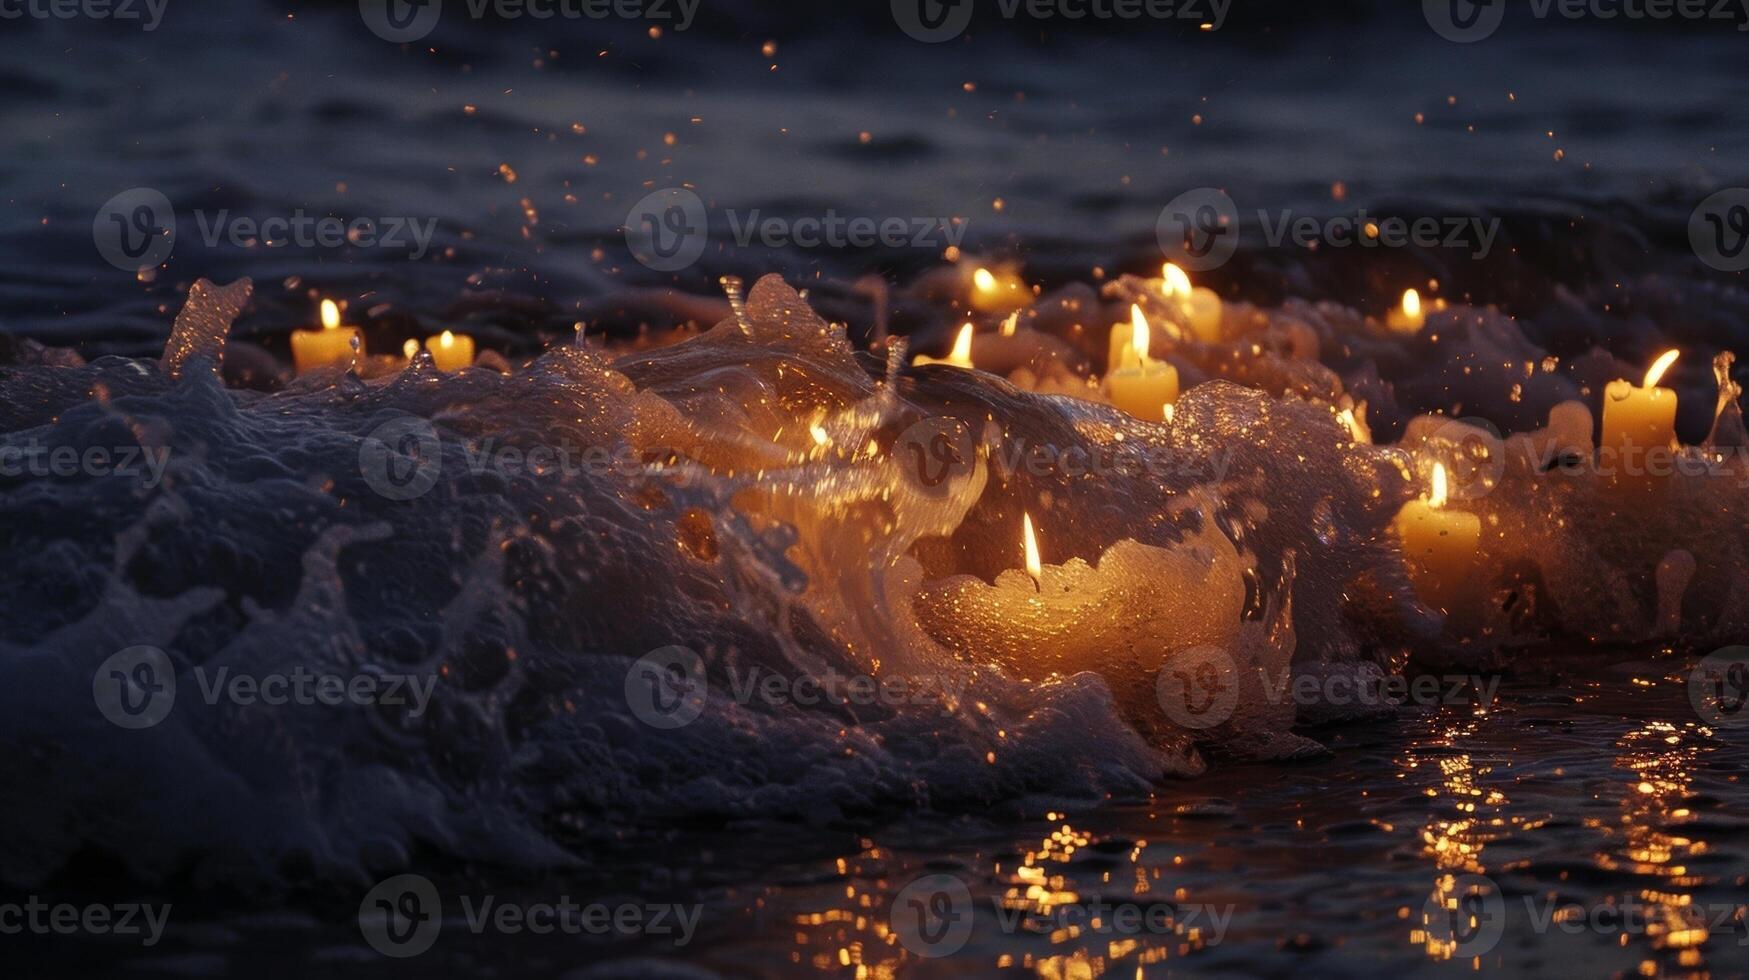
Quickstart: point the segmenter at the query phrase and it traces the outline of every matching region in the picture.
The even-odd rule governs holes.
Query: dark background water
[[[1390,301],[1405,283],[1438,277],[1449,291],[1534,312],[1564,291],[1613,290],[1648,272],[1720,280],[1687,252],[1686,218],[1704,194],[1744,177],[1749,76],[1735,24],[1536,20],[1522,3],[1490,40],[1459,46],[1434,34],[1416,3],[1234,3],[1217,32],[1187,20],[1125,24],[1005,19],[986,1],[963,37],[930,46],[904,36],[887,6],[701,2],[695,24],[650,37],[648,21],[471,18],[457,0],[421,44],[390,45],[367,29],[355,3],[169,2],[157,31],[106,21],[12,20],[0,35],[0,327],[90,350],[151,351],[192,280],[252,275],[262,287],[238,332],[273,337],[313,319],[313,292],[340,297],[373,314],[468,323],[501,347],[564,331],[575,319],[619,329],[641,320],[626,288],[675,284],[703,292],[724,272],[852,279],[873,271],[897,281],[941,260],[941,248],[776,250],[735,245],[726,212],[963,219],[968,251],[1018,256],[1034,282],[1088,280],[1093,268],[1157,268],[1153,228],[1162,204],[1188,188],[1224,187],[1242,210],[1503,216],[1506,243],[1484,262],[1422,250],[1252,253],[1206,279],[1232,296],[1326,295],[1366,306]],[[435,219],[436,246],[418,262],[401,249],[208,246],[201,231],[220,216]],[[631,260],[619,230],[632,203],[651,190],[685,184],[710,203],[714,246],[682,275],[654,273]],[[179,236],[171,259],[149,283],[107,265],[92,246],[92,219],[111,196],[137,186],[159,189],[175,207]],[[1737,330],[1739,315],[1708,329]]]

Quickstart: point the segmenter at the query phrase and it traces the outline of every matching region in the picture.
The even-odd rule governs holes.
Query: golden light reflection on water
[[[1694,890],[1710,882],[1693,867],[1708,850],[1707,843],[1682,833],[1679,824],[1692,814],[1683,804],[1692,792],[1693,771],[1703,747],[1703,736],[1690,724],[1682,726],[1654,720],[1626,734],[1618,743],[1617,767],[1626,772],[1620,792],[1620,812],[1612,818],[1587,818],[1586,825],[1604,835],[1607,844],[1594,856],[1597,866],[1608,871],[1658,879],[1658,886],[1638,889],[1631,896],[1645,908],[1644,931],[1623,929],[1619,935],[1622,945],[1643,941],[1657,958],[1641,962],[1641,974],[1703,976],[1708,974],[1705,950],[1711,925],[1709,913],[1695,904]]]
[[[1400,762],[1404,779],[1422,775],[1431,766],[1439,775],[1424,791],[1435,804],[1435,815],[1420,829],[1421,850],[1439,872],[1422,909],[1403,908],[1398,914],[1414,923],[1409,940],[1434,960],[1451,960],[1457,955],[1458,943],[1454,937],[1428,928],[1425,909],[1430,906],[1456,911],[1474,901],[1476,897],[1459,876],[1487,873],[1482,857],[1487,844],[1512,833],[1522,818],[1502,816],[1502,808],[1510,801],[1503,791],[1491,784],[1492,764],[1478,764],[1468,752],[1438,751],[1469,742],[1481,724],[1477,718],[1454,722],[1448,717],[1439,717],[1432,735],[1421,743],[1429,749],[1409,751]]]
[[[1128,843],[1127,849],[1103,848],[1095,862],[1085,853],[1096,841],[1054,813],[1048,816],[1057,826],[1032,847],[990,859],[959,874],[971,885],[980,937],[954,964],[966,972],[1021,969],[1045,980],[1085,980],[1110,974],[1140,977],[1149,965],[1189,956],[1209,945],[1208,922],[1182,913],[1188,890],[1165,881],[1172,865],[1142,839]],[[893,855],[870,845],[854,858],[837,860],[836,870],[845,883],[831,904],[796,915],[791,963],[865,979],[893,977],[917,966],[924,959],[906,948],[887,918],[894,896],[912,876],[891,874]],[[1166,929],[1125,933],[1095,914],[1063,916],[1065,909],[1083,910],[1116,903],[1167,907]],[[995,951],[969,961],[979,943]],[[1002,929],[1001,938],[989,938],[990,929]]]

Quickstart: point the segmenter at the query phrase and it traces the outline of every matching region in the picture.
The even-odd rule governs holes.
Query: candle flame
[[[1132,304],[1131,312],[1132,316],[1132,347],[1137,357],[1145,364],[1148,359],[1150,347],[1150,325],[1139,305]]]
[[[1023,527],[1025,562],[1027,572],[1034,579],[1035,584],[1042,582],[1042,563],[1040,559],[1036,537],[1029,513],[1023,512]]]
[[[1649,389],[1655,387],[1667,371],[1679,357],[1680,353],[1678,349],[1671,349],[1660,356],[1653,364],[1646,374],[1643,387]]]
[[[418,340],[409,338],[405,343],[403,347],[404,355],[408,360],[412,360],[418,352],[420,346]]]
[[[441,334],[439,343],[443,349],[448,350],[454,346],[455,338],[453,332],[446,330]]]
[[[986,268],[979,267],[974,273],[974,283],[977,289],[983,292],[994,292],[997,287],[997,281],[994,275]]]
[[[1174,263],[1168,262],[1163,267],[1163,292],[1166,297],[1188,298],[1192,293],[1192,285],[1187,274]]]
[[[1446,471],[1443,463],[1435,462],[1432,474],[1430,494],[1428,500],[1429,506],[1433,508],[1439,508],[1444,506],[1448,499],[1448,483]]]
[[[1168,402],[1163,405],[1163,420],[1167,423],[1173,422],[1175,413],[1175,404]]]
[[[968,368],[972,366],[972,341],[974,328],[972,322],[967,322],[962,326],[948,359],[954,365]]]
[[[829,434],[819,423],[810,424],[810,433],[817,446],[824,447],[831,443]]]
[[[1421,299],[1417,290],[1410,288],[1404,292],[1401,302],[1401,308],[1404,315],[1411,318],[1420,316],[1422,312]]]
[[[1001,336],[1014,336],[1017,330],[1018,320],[1020,314],[1018,310],[1009,315],[1004,321],[1001,328]]]
[[[341,323],[341,317],[338,305],[333,300],[325,299],[321,301],[321,319],[325,330],[337,329]]]

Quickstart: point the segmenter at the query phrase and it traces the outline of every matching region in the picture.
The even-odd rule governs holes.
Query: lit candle
[[[464,335],[457,335],[446,329],[440,334],[427,338],[425,345],[427,350],[431,353],[436,367],[442,371],[449,372],[463,369],[472,365],[475,358],[475,343],[472,337]]]
[[[1138,364],[1136,355],[1135,338],[1139,329],[1151,338],[1152,327],[1137,304],[1132,304],[1130,323],[1113,324],[1108,336],[1108,372]],[[1181,335],[1172,324],[1166,323],[1161,325],[1172,339],[1181,339]]]
[[[1006,269],[992,270],[986,267],[976,267],[972,274],[972,284],[971,303],[974,309],[983,312],[1000,312],[1028,306],[1032,299],[1030,291],[1018,275]]]
[[[1138,307],[1132,307],[1132,338],[1129,353],[1125,355],[1125,366],[1106,374],[1104,391],[1113,405],[1139,418],[1150,420],[1164,420],[1166,407],[1176,402],[1179,392],[1178,371],[1169,363],[1152,361],[1148,356],[1150,347],[1149,324]]]
[[[952,350],[948,356],[940,359],[922,355],[916,356],[913,360],[913,366],[938,364],[968,369],[973,367],[971,352],[974,327],[972,323],[968,322],[962,326]]]
[[[321,304],[322,329],[294,331],[290,339],[296,372],[302,373],[321,367],[332,365],[351,366],[355,357],[362,359],[364,352],[362,336],[357,328],[341,325],[340,307],[331,300],[324,299]]]
[[[1388,312],[1386,319],[1386,325],[1391,331],[1402,334],[1411,335],[1418,333],[1425,325],[1426,320],[1418,291],[1412,288],[1405,291],[1400,306]]]
[[[1647,372],[1643,385],[1637,387],[1623,379],[1607,384],[1603,404],[1602,449],[1605,454],[1615,453],[1615,458],[1602,460],[1608,472],[1624,475],[1630,471],[1644,475],[1647,463],[1646,454],[1655,449],[1670,449],[1675,443],[1674,423],[1678,404],[1677,394],[1671,389],[1658,387],[1657,383],[1678,358],[1679,351],[1672,349],[1660,356]]]
[[[1446,509],[1448,494],[1447,476],[1443,464],[1435,462],[1431,490],[1427,497],[1407,503],[1396,519],[1396,530],[1401,540],[1410,575],[1418,593],[1427,604],[1449,612],[1468,592],[1480,534],[1480,520],[1477,515]]]
[[[1222,333],[1223,306],[1218,294],[1207,288],[1193,286],[1187,274],[1173,263],[1167,262],[1163,268],[1163,281],[1162,290],[1167,299],[1176,304],[1189,329],[1199,340],[1210,343],[1220,341]]]
[[[1091,670],[1111,673],[1134,668],[1139,688],[1150,688],[1156,672],[1171,661],[1174,652],[1203,644],[1230,649],[1242,629],[1246,597],[1245,561],[1211,520],[1172,548],[1148,546],[1126,537],[1097,555],[1093,564],[1077,556],[1059,565],[1039,562],[1029,515],[1023,517],[1023,541],[1027,542],[1026,568],[1011,567],[999,572],[993,583],[968,574],[927,583],[915,597],[914,608],[925,631],[947,647],[1002,664],[1028,679]]]

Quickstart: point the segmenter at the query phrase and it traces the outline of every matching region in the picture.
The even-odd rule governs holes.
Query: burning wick
[[[1223,313],[1223,306],[1219,297],[1213,290],[1194,286],[1186,273],[1174,263],[1168,262],[1162,268],[1162,294],[1177,305],[1191,332],[1200,340],[1207,344],[1221,340]]]
[[[320,305],[321,330],[294,331],[291,337],[291,346],[296,370],[300,373],[326,366],[351,364],[355,356],[362,357],[364,353],[362,337],[356,328],[343,326],[339,305],[330,299],[323,299]]]
[[[1603,403],[1602,446],[1605,453],[1615,453],[1615,459],[1602,459],[1603,468],[1619,477],[1646,473],[1649,461],[1643,457],[1647,452],[1669,449],[1676,444],[1674,426],[1678,403],[1676,391],[1657,385],[1680,356],[1679,350],[1671,349],[1657,358],[1645,375],[1643,384],[1637,387],[1625,379],[1611,382],[1606,386]],[[1644,490],[1656,485],[1653,481],[1637,479],[1630,482]]]
[[[1443,463],[1434,462],[1429,493],[1425,497],[1407,503],[1397,517],[1396,526],[1412,581],[1421,598],[1430,605],[1448,612],[1464,601],[1472,589],[1472,571],[1480,538],[1480,518],[1475,514],[1447,509],[1449,490],[1447,473]]]
[[[933,364],[939,364],[967,369],[973,368],[972,355],[972,343],[974,328],[972,322],[967,322],[961,328],[951,352],[944,360],[920,355],[913,359],[913,366],[921,366]]]
[[[1029,513],[1023,512],[1024,559],[1027,573],[1031,576],[1035,583],[1035,590],[1042,590],[1042,566],[1035,534]]]
[[[466,335],[458,335],[449,330],[444,330],[441,334],[428,338],[425,345],[439,370],[447,372],[459,370],[471,366],[475,359],[475,341]]]
[[[1390,312],[1387,316],[1387,327],[1393,331],[1404,334],[1416,334],[1425,326],[1426,319],[1422,309],[1421,299],[1417,290],[1412,288],[1405,291],[1399,308]]]
[[[1151,347],[1149,322],[1138,305],[1132,305],[1132,321],[1130,327],[1130,341],[1120,352],[1121,367],[1108,373],[1104,383],[1105,393],[1113,405],[1139,418],[1161,422],[1165,417],[1162,407],[1176,402],[1179,392],[1178,372],[1171,364],[1153,361],[1149,356]]]

